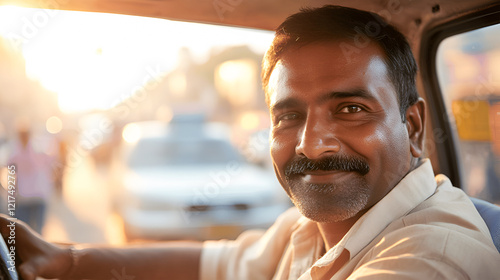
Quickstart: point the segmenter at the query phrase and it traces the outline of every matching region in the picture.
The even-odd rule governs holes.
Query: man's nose
[[[335,134],[335,124],[328,120],[308,119],[299,135],[299,140],[295,150],[296,150],[296,154],[304,156],[310,159],[317,159],[326,156],[330,154],[334,154],[340,151],[340,143]]]

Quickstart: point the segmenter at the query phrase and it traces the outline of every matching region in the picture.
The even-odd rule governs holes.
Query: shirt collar
[[[430,160],[424,159],[420,166],[410,172],[383,198],[358,220],[339,243],[328,251],[315,265],[320,267],[328,265],[338,257],[345,247],[350,252],[350,260],[354,257],[392,222],[397,219],[404,216],[414,208],[434,193],[436,189],[436,184]]]

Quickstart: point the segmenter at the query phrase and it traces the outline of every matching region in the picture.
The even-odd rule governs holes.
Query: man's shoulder
[[[385,262],[391,267],[405,264],[412,263],[415,265],[420,262],[421,269],[439,268],[455,272],[471,279],[490,279],[495,271],[498,271],[498,266],[500,263],[500,256],[494,247],[483,241],[449,227],[445,227],[435,224],[411,224],[383,234],[381,238],[373,241],[375,245],[366,251],[358,265],[361,266],[377,263],[380,265]]]
[[[466,275],[482,275],[480,269],[487,271],[493,269],[500,263],[500,256],[494,247],[487,227],[468,196],[461,190],[452,186],[445,177],[438,175],[436,181],[438,186],[435,193],[418,205],[407,214],[394,222],[384,230],[378,239],[373,242],[377,244],[371,248],[370,256],[411,256],[444,263],[457,269],[464,271]]]
[[[428,226],[441,228],[462,233],[476,239],[489,239],[489,231],[484,221],[468,196],[460,189],[453,186],[446,176],[437,174],[436,179],[437,187],[435,192],[429,197],[419,204],[406,215],[400,219],[404,227],[415,226]]]
[[[467,228],[482,229],[485,234],[488,231],[483,220],[470,199],[461,189],[454,187],[446,176],[437,174],[436,179],[437,187],[434,193],[415,207],[406,215],[401,219],[406,226],[416,224],[438,225],[445,228],[450,224],[452,228],[456,229],[455,225]]]

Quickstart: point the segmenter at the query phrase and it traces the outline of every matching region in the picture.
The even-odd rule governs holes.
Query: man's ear
[[[416,159],[422,156],[424,151],[424,138],[426,115],[426,104],[423,98],[419,98],[417,102],[409,107],[406,112],[406,123],[409,137],[410,141],[410,150],[412,154]]]

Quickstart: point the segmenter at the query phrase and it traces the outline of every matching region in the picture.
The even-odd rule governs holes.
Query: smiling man
[[[423,118],[423,101],[415,100],[402,122],[395,88],[390,80],[382,49],[374,44],[367,45],[361,54],[348,63],[344,56],[331,53],[341,53],[338,42],[313,43],[296,47],[285,52],[271,75],[272,84],[268,85],[270,98],[270,108],[272,123],[271,150],[279,180],[301,212],[308,218],[321,223],[339,222],[361,215],[390,191],[404,175],[414,168],[421,154]],[[394,172],[394,176],[385,176],[389,171]],[[409,151],[413,145],[415,151]]]
[[[486,226],[467,196],[442,175],[434,176],[430,161],[423,157],[425,118],[425,102],[418,96],[415,85],[416,64],[408,44],[402,35],[375,14],[336,6],[327,6],[319,9],[307,9],[288,18],[277,30],[276,36],[263,62],[263,82],[271,118],[271,153],[277,177],[296,207],[283,214],[268,231],[248,231],[233,241],[209,241],[202,243],[167,243],[154,246],[130,248],[106,248],[91,246],[69,248],[48,243],[29,232],[23,224],[18,225],[17,233],[18,255],[22,261],[19,270],[26,280],[33,280],[37,274],[47,278],[78,279],[112,279],[115,271],[120,271],[129,279],[294,279],[493,279],[497,277],[500,258]],[[2,226],[2,235],[7,236],[6,226]]]
[[[267,55],[264,79],[272,121],[271,152],[278,179],[302,214],[318,223],[322,232],[329,232],[325,227],[337,227],[340,222],[347,229],[371,207],[383,198],[404,176],[418,165],[422,154],[425,113],[423,100],[418,98],[413,77],[417,71],[409,47],[401,36],[390,27],[386,27],[388,34],[379,38],[372,38],[358,32],[367,27],[363,17],[347,9],[325,8],[322,12],[312,11],[296,15],[283,24],[275,40],[274,47]],[[350,44],[355,36],[365,36],[366,44],[353,59],[343,55],[342,48]],[[353,15],[343,15],[344,23],[327,13],[353,13]],[[306,17],[314,18],[316,14],[324,16],[315,23],[307,21]],[[355,27],[342,31],[342,24],[354,24]],[[397,63],[390,64],[387,60],[389,54]],[[384,40],[386,50],[375,40]],[[309,22],[303,26],[299,22]]]
[[[485,225],[467,196],[442,175],[435,178],[430,161],[423,157],[425,118],[425,103],[418,95],[415,84],[417,68],[410,47],[404,37],[377,15],[341,7],[327,6],[319,9],[307,9],[290,17],[278,27],[275,38],[265,57],[263,65],[263,83],[271,119],[271,153],[277,178],[297,208],[285,213],[266,234],[255,241],[252,235],[242,236],[235,242],[206,243],[202,257],[202,279],[483,279],[493,278],[499,258]]]

